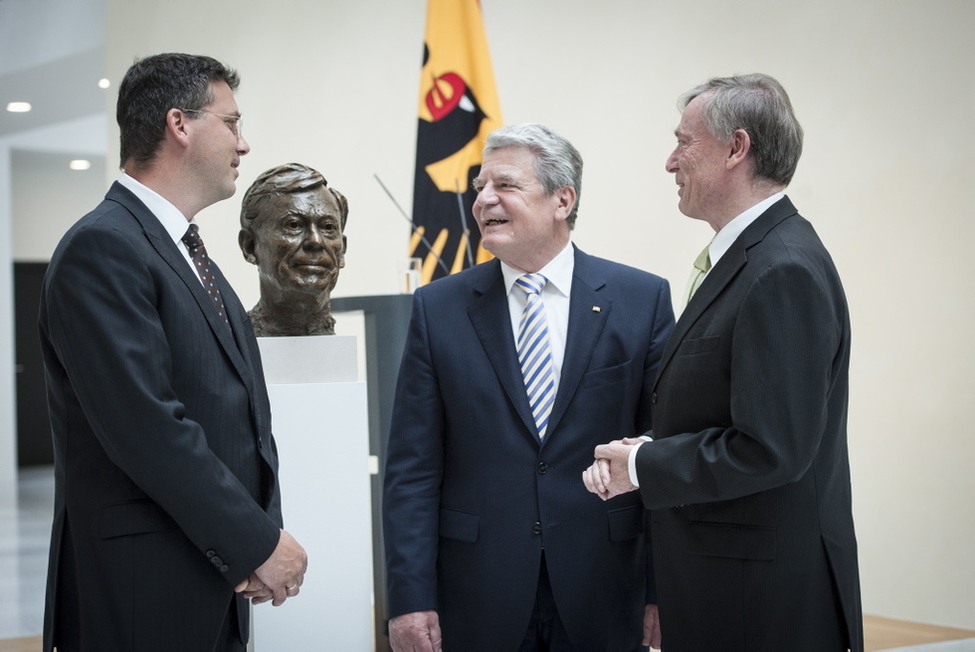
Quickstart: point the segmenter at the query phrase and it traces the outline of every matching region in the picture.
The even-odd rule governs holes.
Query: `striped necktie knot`
[[[518,284],[527,295],[539,295],[544,287],[547,283],[547,279],[544,275],[538,274],[526,274],[516,279],[516,284]]]

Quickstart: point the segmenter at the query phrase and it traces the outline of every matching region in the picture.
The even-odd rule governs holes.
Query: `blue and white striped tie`
[[[540,438],[544,437],[555,398],[555,379],[548,325],[544,306],[540,293],[548,280],[541,274],[526,274],[516,279],[516,284],[526,293],[527,303],[520,320],[517,342],[518,355],[530,405]]]

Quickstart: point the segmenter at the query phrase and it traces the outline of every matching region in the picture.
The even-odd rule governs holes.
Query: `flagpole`
[[[463,195],[460,189],[459,180],[455,179],[456,193],[462,228],[462,232],[465,236],[466,242],[468,265],[470,266],[474,266],[474,262],[473,255],[470,243],[470,232],[467,224],[466,213],[463,202]]]
[[[448,276],[450,273],[449,269],[440,256],[436,253],[428,239],[424,236],[423,232],[407,214],[396,200],[392,194],[378,176],[375,172],[374,177],[403,217],[410,223],[414,233],[416,233],[427,248],[430,254],[435,256],[440,266]]]

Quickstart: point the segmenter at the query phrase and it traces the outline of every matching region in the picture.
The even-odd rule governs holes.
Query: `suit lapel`
[[[189,266],[160,222],[132,193],[116,182],[109,191],[107,198],[116,201],[126,207],[139,223],[152,247],[182,281],[200,309],[221,346],[250,392],[253,388],[251,371],[243,358],[231,332],[223,322],[213,307],[213,303],[197,276]],[[214,263],[215,274],[222,293],[229,289],[225,297],[225,305],[232,295],[234,303],[239,305],[239,301]]]
[[[558,390],[545,441],[556,434],[558,424],[570,403],[589,364],[592,352],[612,309],[612,301],[598,293],[606,284],[593,268],[590,256],[575,248],[575,258],[566,344]]]
[[[527,428],[538,439],[537,429],[530,408],[525,387],[516,353],[514,338],[511,328],[507,298],[499,262],[495,260],[486,264],[482,274],[473,284],[474,297],[468,310],[472,324],[503,389]]]
[[[612,307],[612,302],[598,293],[606,284],[593,268],[590,257],[576,248],[566,345],[558,391],[544,442],[556,435],[558,424],[575,394]],[[475,296],[468,311],[472,324],[502,386],[526,427],[538,442],[537,428],[530,408],[518,360],[510,322],[507,296],[499,262],[493,261],[473,286]]]
[[[662,356],[657,377],[658,382],[677,349],[691,328],[747,263],[749,249],[763,240],[768,233],[783,220],[798,213],[788,197],[784,197],[769,208],[742,232],[709,273],[679,318]]]

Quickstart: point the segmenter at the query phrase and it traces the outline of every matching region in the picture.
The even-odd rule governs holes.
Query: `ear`
[[[726,162],[726,169],[731,169],[745,161],[748,157],[751,148],[750,137],[746,130],[738,128],[733,132],[730,143],[731,147]]]
[[[556,219],[565,220],[571,213],[576,201],[576,191],[574,187],[570,186],[566,186],[555,192],[558,202],[556,212]]]
[[[187,126],[189,119],[184,112],[179,109],[173,108],[168,111],[166,115],[166,133],[182,146],[186,146],[189,141],[189,135],[187,130]]]
[[[257,265],[257,259],[255,253],[255,240],[251,231],[247,229],[241,229],[238,236],[238,242],[244,258],[247,262]]]
[[[338,268],[345,268],[345,258],[344,256],[347,250],[347,238],[343,234],[342,239],[343,245],[340,253],[338,257]]]

